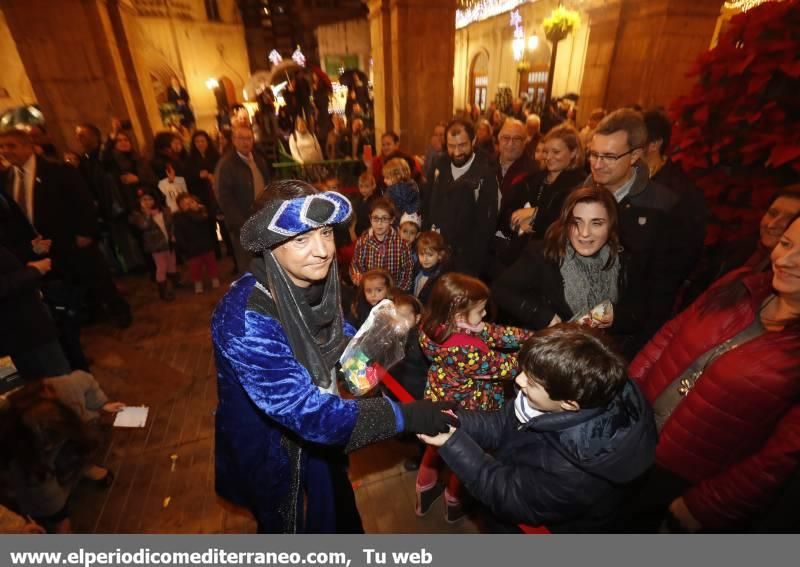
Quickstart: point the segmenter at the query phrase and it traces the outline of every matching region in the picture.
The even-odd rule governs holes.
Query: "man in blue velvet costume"
[[[335,192],[319,192],[303,181],[273,181],[256,203],[256,212],[244,225],[240,234],[243,247],[256,255],[249,272],[234,283],[213,314],[212,333],[218,377],[218,406],[216,414],[216,490],[221,497],[253,511],[261,533],[358,533],[363,531],[347,471],[347,452],[373,442],[387,439],[403,431],[434,434],[446,431],[455,418],[441,411],[446,407],[427,402],[398,405],[385,398],[344,400],[337,394],[336,363],[354,331],[342,317],[332,226],[349,220],[351,213],[350,201]]]

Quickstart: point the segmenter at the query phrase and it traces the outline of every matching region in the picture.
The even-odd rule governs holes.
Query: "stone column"
[[[135,75],[130,58],[126,56],[125,36],[117,36],[119,28],[109,15],[109,8],[119,9],[116,1],[96,0],[60,0],[56,3],[49,0],[0,0],[0,4],[39,103],[45,115],[50,136],[60,148],[77,147],[74,132],[75,126],[82,122],[94,123],[103,130],[108,129],[112,115],[131,120],[135,135],[140,142],[152,136],[152,131],[143,110],[140,91],[132,79]]]
[[[379,146],[379,137],[385,131],[394,129],[392,98],[392,77],[391,26],[389,0],[368,0],[372,58],[374,108],[376,136],[376,142]],[[372,151],[377,151],[374,147]]]
[[[410,153],[419,154],[423,153],[435,123],[451,118],[453,105],[453,82],[455,47],[455,20],[456,0],[370,0],[375,101],[376,107],[376,128],[378,135],[387,129],[394,129],[401,135],[403,148]],[[388,3],[390,27],[386,34],[386,9]],[[382,25],[377,24],[379,17]]]
[[[687,0],[613,0],[601,3],[595,0],[595,6],[587,9],[590,19],[589,43],[582,87],[579,115],[586,117],[593,107],[602,106],[612,110],[635,102],[646,108],[656,106],[668,106],[675,98],[688,92],[694,80],[685,76],[698,55],[709,48],[722,2]]]

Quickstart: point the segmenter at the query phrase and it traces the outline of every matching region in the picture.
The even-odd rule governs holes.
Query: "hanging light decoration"
[[[513,35],[512,47],[514,59],[516,61],[521,61],[525,51],[525,35],[522,23],[522,17],[519,10],[513,10],[510,15],[510,25],[514,28]]]
[[[274,49],[269,53],[268,58],[270,62],[271,62],[273,66],[276,66],[282,62],[283,58],[280,54],[276,49]]]
[[[460,0],[459,7],[456,12],[456,29],[460,29],[474,23],[511,11],[521,5],[536,0]]]
[[[299,44],[296,49],[292,55],[292,59],[300,66],[304,67],[306,63],[306,56],[302,53]]]
[[[744,12],[756,7],[761,4],[768,1],[774,1],[772,0],[727,0],[724,4],[724,8],[731,10],[736,10]]]

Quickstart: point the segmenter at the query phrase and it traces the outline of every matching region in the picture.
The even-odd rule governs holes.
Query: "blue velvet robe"
[[[216,414],[216,491],[222,497],[253,512],[259,524],[259,531],[279,533],[287,531],[328,533],[338,531],[335,501],[346,461],[342,449],[348,441],[355,425],[359,410],[355,401],[320,391],[305,368],[296,360],[279,321],[265,314],[248,308],[248,299],[256,283],[255,277],[248,273],[235,282],[216,308],[212,318],[212,334],[218,378],[218,406]],[[345,323],[345,334],[354,335],[354,329]]]

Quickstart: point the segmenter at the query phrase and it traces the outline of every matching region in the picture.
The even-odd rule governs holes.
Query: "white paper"
[[[116,418],[114,422],[114,427],[144,427],[148,416],[149,408],[145,406],[125,406],[121,411],[116,414]]]

